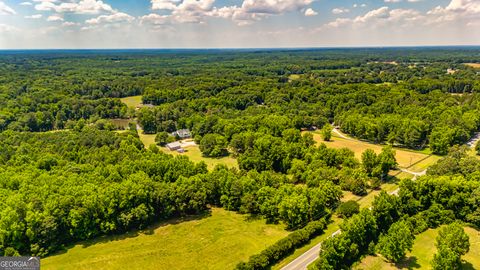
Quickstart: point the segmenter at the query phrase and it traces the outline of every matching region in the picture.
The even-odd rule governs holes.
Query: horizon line
[[[103,51],[124,50],[298,50],[321,49],[377,49],[400,48],[446,48],[463,47],[465,48],[480,47],[480,44],[476,45],[393,45],[389,46],[381,45],[337,46],[314,46],[310,47],[304,46],[266,47],[174,47],[166,48],[156,47],[124,48],[53,48],[0,48],[0,51],[77,51],[86,50],[84,51],[93,50]]]

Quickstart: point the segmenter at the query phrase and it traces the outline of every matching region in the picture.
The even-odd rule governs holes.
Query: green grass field
[[[144,145],[146,149],[147,148],[151,145],[156,145],[155,140],[156,134],[144,134],[142,130],[138,130],[138,134],[139,138]]]
[[[122,98],[120,100],[130,108],[136,108],[136,107],[141,105],[142,103],[142,97],[141,95],[139,96],[134,96]]]
[[[87,269],[97,270],[122,269],[153,269],[157,270],[184,269],[233,269],[238,262],[245,260],[287,235],[282,225],[267,225],[264,220],[251,220],[246,216],[216,208],[211,210],[211,216],[196,219],[184,220],[159,224],[147,230],[140,232],[134,232],[115,237],[104,237],[97,240],[80,243],[70,248],[64,253],[42,259],[42,269],[46,270],[61,269],[74,269],[78,270]]]
[[[238,168],[238,165],[236,159],[230,156],[218,158],[203,157],[201,152],[198,146],[189,146],[185,148],[186,152],[184,153],[179,153],[175,151],[171,151],[164,147],[159,148],[166,153],[171,154],[175,156],[180,155],[184,155],[190,158],[192,161],[197,163],[201,161],[204,161],[207,165],[209,169],[213,169],[216,165],[222,164],[227,166],[231,168]]]
[[[416,236],[415,242],[411,252],[408,253],[405,261],[396,265],[387,262],[378,256],[369,256],[363,259],[361,263],[353,269],[373,270],[388,269],[431,269],[431,261],[436,250],[435,245],[435,240],[438,234],[439,229],[430,229]],[[470,236],[470,250],[466,255],[461,257],[464,261],[462,269],[468,270],[475,269],[480,269],[480,231],[474,229],[469,227],[465,227],[465,232]]]

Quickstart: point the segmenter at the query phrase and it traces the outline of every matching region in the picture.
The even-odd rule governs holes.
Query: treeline
[[[298,229],[313,221],[328,216],[338,204],[342,193],[338,184],[324,178],[315,185],[296,185],[287,175],[268,170],[262,172],[230,169],[222,165],[209,172],[203,162],[194,164],[185,157],[174,157],[159,152],[157,148],[144,149],[135,132],[118,133],[98,130],[93,126],[86,126],[78,131],[65,131],[41,133],[22,133],[7,131],[0,133],[0,253],[5,254],[27,254],[45,256],[73,242],[92,238],[100,235],[121,233],[136,228],[143,228],[154,222],[181,216],[201,213],[211,205],[220,206],[226,209],[261,216],[272,222],[284,223],[288,229]],[[321,151],[310,159],[322,162],[320,153],[326,149],[311,146],[309,151]],[[341,150],[332,150],[331,158],[341,154]],[[334,166],[342,167],[341,163],[328,163]],[[349,159],[353,158],[353,153],[348,153]]]
[[[447,157],[429,171],[430,175],[422,177],[416,181],[406,180],[401,181],[399,196],[389,195],[383,192],[375,198],[371,209],[365,209],[344,222],[341,226],[342,233],[323,242],[320,257],[315,266],[316,269],[345,269],[350,267],[364,256],[370,254],[380,253],[391,261],[397,262],[404,258],[407,250],[411,248],[414,234],[418,234],[430,228],[436,228],[441,225],[451,223],[456,220],[472,224],[477,227],[480,225],[480,184],[476,175],[476,171],[471,170],[472,166],[480,166],[480,161],[467,158],[462,149],[454,148]],[[452,160],[456,161],[447,170],[441,167]],[[466,157],[470,162],[463,162]],[[438,172],[444,176],[436,175]]]

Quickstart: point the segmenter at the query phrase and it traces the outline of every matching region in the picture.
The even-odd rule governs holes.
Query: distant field
[[[144,145],[146,149],[147,148],[151,145],[156,145],[155,140],[156,134],[144,134],[142,130],[138,130],[138,134],[141,141]]]
[[[300,79],[301,76],[297,74],[292,74],[288,77],[290,82],[291,81],[292,81]]]
[[[376,153],[380,153],[383,147],[384,146],[358,140],[341,138],[334,133],[330,142],[326,142],[322,139],[320,134],[317,132],[313,132],[314,140],[320,143],[325,143],[329,147],[338,149],[341,148],[348,148],[355,152],[355,156],[360,159],[362,154],[365,150],[370,149],[374,150]],[[397,161],[400,167],[407,168],[418,162],[428,158],[428,154],[423,153],[416,151],[407,150],[398,148],[395,148]]]
[[[141,95],[139,96],[134,96],[122,98],[120,99],[121,101],[122,102],[128,106],[126,107],[135,108],[143,103],[142,102],[142,97]]]
[[[436,250],[435,245],[435,239],[438,234],[439,229],[430,229],[425,232],[417,236],[411,252],[407,254],[406,261],[397,265],[391,264],[385,261],[381,257],[375,256],[368,256],[356,267],[354,269],[370,270],[393,269],[431,269],[430,263]],[[480,231],[474,229],[469,227],[465,227],[466,232],[470,238],[470,252],[461,258],[467,263],[464,263],[462,269],[480,269]]]
[[[480,63],[465,63],[465,65],[475,68],[480,68]]]
[[[284,231],[281,225],[267,225],[264,220],[248,220],[248,216],[238,214],[220,209],[214,207],[210,217],[159,224],[150,229],[143,232],[130,233],[115,237],[106,237],[93,241],[81,243],[69,249],[65,253],[49,257],[42,260],[42,269],[47,270],[59,269],[94,270],[125,269],[153,269],[157,270],[184,269],[233,269],[236,264],[286,236],[288,232]]]

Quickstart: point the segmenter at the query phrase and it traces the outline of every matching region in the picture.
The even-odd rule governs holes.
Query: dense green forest
[[[381,49],[289,51],[239,51],[131,52],[23,53],[3,54],[0,63],[0,130],[10,129],[20,131],[45,131],[75,126],[70,122],[82,119],[93,121],[103,118],[121,118],[135,116],[116,98],[142,94],[144,103],[158,105],[154,109],[146,108],[138,113],[139,122],[146,133],[170,132],[180,128],[191,128],[198,137],[215,132],[231,143],[234,134],[259,131],[278,137],[284,129],[321,127],[328,122],[334,122],[345,132],[360,138],[376,142],[387,142],[411,148],[421,148],[428,145],[437,153],[446,154],[449,146],[466,142],[479,127],[477,92],[480,88],[477,70],[461,63],[478,62],[478,49],[470,48],[426,49]]]
[[[416,149],[430,148],[435,153],[446,156],[418,181],[403,181],[398,197],[383,193],[375,200],[372,209],[355,214],[347,209],[341,236],[328,240],[316,266],[320,269],[339,269],[348,267],[374,248],[388,250],[386,237],[394,232],[416,232],[458,220],[480,226],[479,192],[480,162],[458,146],[469,141],[480,128],[480,72],[462,63],[480,62],[480,48],[394,48],[380,49],[165,51],[62,51],[0,52],[0,255],[28,254],[46,256],[74,242],[145,227],[159,220],[200,213],[212,206],[263,217],[269,222],[282,223],[289,230],[296,230],[292,241],[303,243],[323,229],[328,219],[339,205],[344,190],[361,196],[388,180],[388,172],[397,167],[394,146]],[[209,171],[205,162],[194,163],[185,156],[170,156],[153,146],[146,149],[139,138],[136,122],[145,134],[159,134],[157,142],[163,145],[169,138],[167,133],[184,128],[190,129],[204,156],[213,157],[231,155],[238,161],[238,169],[219,166]],[[312,135],[301,131],[320,129],[326,141],[331,131],[331,123],[355,138],[388,145],[379,154],[367,150],[359,160],[351,150],[327,148],[325,144],[316,145]],[[123,104],[118,98],[141,95],[145,106],[136,110]],[[127,119],[131,122],[127,131],[115,132],[107,119]],[[266,266],[254,260],[238,267],[258,269]]]

